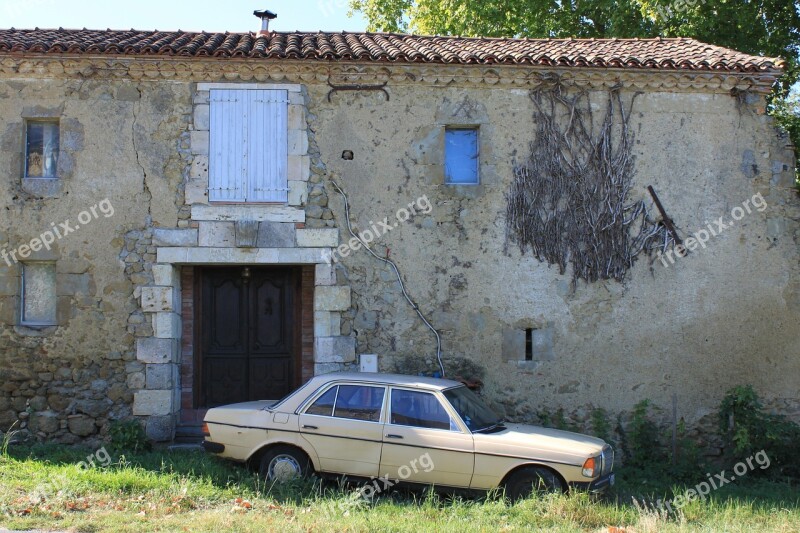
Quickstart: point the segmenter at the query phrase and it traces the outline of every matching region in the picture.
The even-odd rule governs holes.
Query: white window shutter
[[[209,200],[213,202],[247,202],[247,188],[248,148],[250,141],[248,137],[248,90],[225,90],[211,90],[210,96]]]
[[[284,203],[288,201],[287,167],[288,163],[288,92],[284,90],[250,90],[249,95],[249,124],[250,140],[246,157],[249,165],[247,174],[248,178],[247,202],[269,202]]]

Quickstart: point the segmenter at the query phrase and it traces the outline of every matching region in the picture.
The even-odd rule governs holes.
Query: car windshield
[[[481,399],[465,386],[461,386],[443,391],[444,395],[465,423],[470,431],[475,432],[485,430],[497,426],[502,423],[499,418]]]

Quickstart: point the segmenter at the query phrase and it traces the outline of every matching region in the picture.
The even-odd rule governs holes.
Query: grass
[[[510,504],[497,495],[473,498],[394,491],[370,504],[356,497],[357,488],[330,482],[300,482],[286,486],[268,486],[247,470],[199,452],[165,451],[115,457],[109,466],[83,470],[77,465],[93,451],[44,444],[27,447],[13,446],[0,455],[0,528],[91,532],[160,531],[410,531],[588,531],[665,532],[677,531],[800,531],[799,491],[797,485],[748,479],[721,488],[704,501],[695,501],[672,515],[654,508],[648,502],[680,490],[665,481],[649,479],[640,472],[619,471],[619,483],[612,494],[598,501],[585,494],[550,495]]]

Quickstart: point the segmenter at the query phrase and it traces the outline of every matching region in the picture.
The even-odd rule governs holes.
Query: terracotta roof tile
[[[510,64],[557,67],[631,68],[636,69],[751,72],[780,70],[785,65],[782,59],[753,56],[686,38],[626,39],[511,39],[422,36],[376,33],[290,33],[274,32],[266,36],[248,33],[166,32],[156,31],[9,29],[0,31],[0,54],[66,54],[203,57],[229,58],[290,59],[317,61],[347,61],[481,65]]]

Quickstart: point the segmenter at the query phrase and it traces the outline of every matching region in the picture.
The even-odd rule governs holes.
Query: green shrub
[[[765,470],[755,469],[752,473],[774,477],[787,476],[800,478],[800,467],[793,455],[793,451],[800,439],[800,426],[781,415],[768,413],[764,408],[757,394],[751,385],[733,387],[724,397],[719,408],[719,424],[721,433],[727,444],[724,457],[731,464],[744,460],[763,450],[770,459],[770,468]]]
[[[111,441],[110,446],[116,452],[132,452],[134,453],[148,451],[151,449],[151,445],[141,424],[137,420],[132,419],[128,420],[111,422],[109,433]]]

